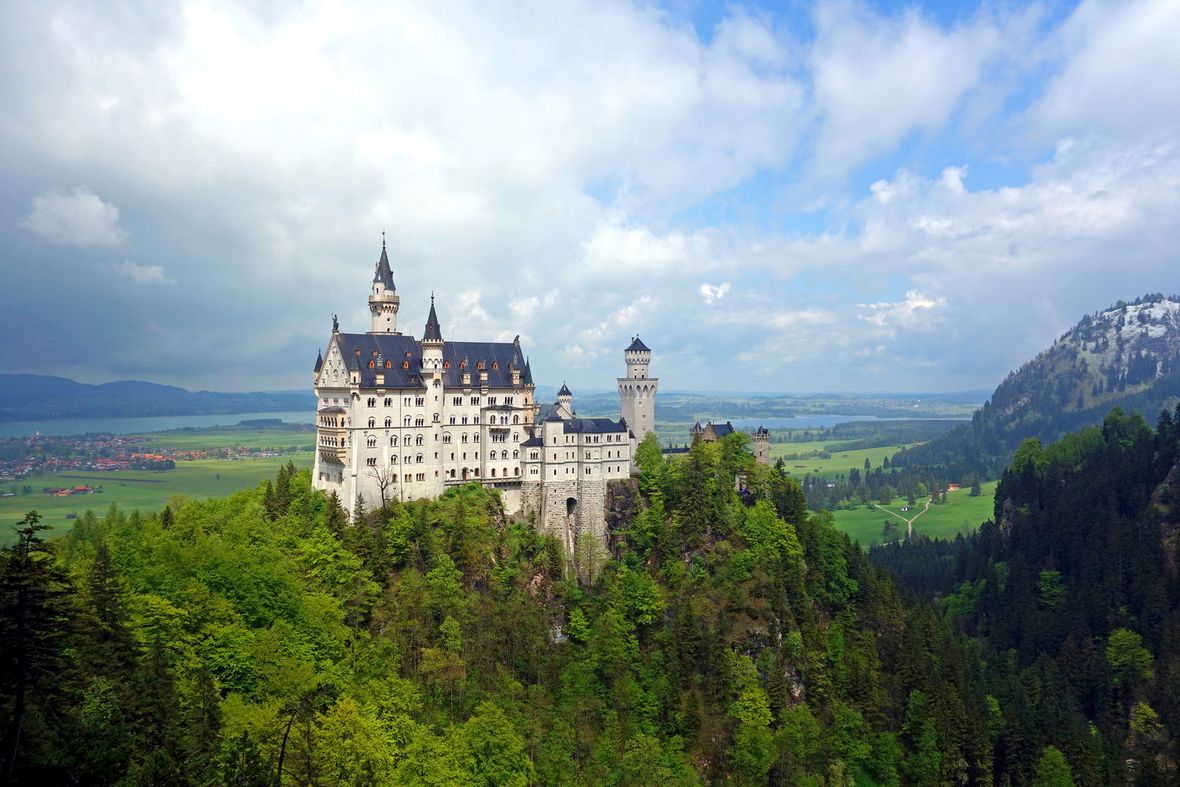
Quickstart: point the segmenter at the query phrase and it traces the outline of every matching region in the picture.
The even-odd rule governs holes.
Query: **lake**
[[[24,437],[39,432],[43,435],[78,435],[90,433],[128,434],[152,432],[191,427],[233,426],[244,420],[279,419],[288,423],[314,423],[314,410],[288,412],[239,413],[215,415],[120,417],[104,418],[57,419],[26,421],[0,422],[0,437]]]

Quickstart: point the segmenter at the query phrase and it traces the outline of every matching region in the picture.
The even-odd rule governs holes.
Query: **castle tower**
[[[557,394],[557,404],[563,412],[564,417],[571,418],[575,416],[572,406],[573,394],[564,382]]]
[[[381,256],[377,263],[371,292],[368,299],[371,316],[371,334],[398,334],[396,327],[398,309],[400,302],[393,279],[384,239],[383,237]]]
[[[651,358],[651,350],[636,336],[625,352],[627,376],[617,380],[621,406],[622,417],[637,440],[642,440],[649,432],[654,431],[654,402],[658,387],[658,379],[648,377],[648,369]]]
[[[754,455],[756,462],[763,465],[770,465],[770,432],[765,427],[759,426],[752,435]]]
[[[430,309],[424,331],[423,339],[421,343],[422,353],[422,370],[436,370],[441,372],[443,368],[443,350],[444,342],[435,309],[434,297],[432,293]]]

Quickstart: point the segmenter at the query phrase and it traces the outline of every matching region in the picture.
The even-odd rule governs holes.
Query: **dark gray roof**
[[[384,241],[383,239],[381,255],[377,263],[373,282],[382,282],[386,288],[392,291],[396,289],[394,283],[391,269]]]
[[[555,404],[540,404],[538,414],[536,420],[540,422],[551,420],[561,420],[558,414],[558,406]]]
[[[344,408],[339,406],[330,406],[316,411],[321,414],[328,414],[345,413],[348,411]]]
[[[627,351],[645,351],[650,352],[650,349],[642,342],[638,336],[635,336],[629,347],[628,345]]]
[[[565,433],[617,433],[626,431],[626,427],[620,423],[607,418],[575,418],[563,421]]]
[[[565,383],[563,381],[563,384],[557,393],[557,396],[572,396],[572,394]]]
[[[390,368],[381,368],[387,388],[421,387],[421,343],[412,336],[379,333],[375,334],[340,333],[335,336],[348,369],[361,372],[361,387],[374,387],[377,368],[369,369],[368,363],[379,355],[390,362]],[[448,389],[462,387],[462,371],[470,371],[472,388],[481,386],[479,365],[482,361],[488,376],[487,385],[494,388],[512,387],[512,365],[524,368],[518,345],[501,342],[452,342],[443,344],[444,384]],[[461,370],[463,362],[468,366]],[[409,368],[403,366],[408,360]],[[526,382],[522,373],[522,382]]]
[[[317,359],[314,368],[314,372],[318,373],[321,369],[323,364],[322,351],[317,351]]]
[[[527,440],[521,444],[522,446],[529,447],[543,446],[544,444],[543,439],[539,437],[534,437]]]
[[[754,435],[768,435],[770,434],[769,430],[762,426],[760,426],[754,431]]]
[[[728,435],[734,432],[735,430],[731,423],[727,421],[725,424],[712,424],[714,433],[718,439]]]
[[[423,341],[443,341],[434,303],[434,299],[432,294],[430,309],[425,327]]]

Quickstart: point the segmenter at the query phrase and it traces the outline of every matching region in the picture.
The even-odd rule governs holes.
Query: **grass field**
[[[992,516],[995,491],[998,482],[992,481],[981,485],[981,496],[971,497],[967,487],[948,493],[946,504],[932,506],[913,521],[914,532],[934,538],[952,538],[960,532],[970,532]],[[883,524],[886,519],[897,525],[899,535],[904,536],[907,524],[898,516],[908,519],[921,511],[924,505],[922,500],[910,512],[901,512],[901,507],[907,504],[906,499],[898,497],[887,507],[896,517],[872,506],[865,506],[855,509],[833,511],[835,526],[866,547],[884,541]]]
[[[808,474],[829,478],[839,475],[846,475],[852,467],[862,471],[866,457],[874,469],[880,466],[886,457],[890,457],[906,445],[893,445],[873,448],[832,453],[830,458],[784,459],[785,468],[793,476],[800,479]],[[771,460],[790,454],[801,455],[810,452],[824,450],[825,442],[801,442],[799,443],[776,443],[771,445]]]
[[[214,450],[227,447],[246,446],[262,450],[278,449],[311,451],[314,447],[315,433],[291,430],[236,427],[215,427],[217,428],[181,429],[135,435],[147,439],[147,445],[187,450]]]
[[[278,468],[289,460],[301,468],[310,466],[312,455],[305,455],[237,460],[211,459],[177,463],[176,469],[168,471],[67,472],[29,477],[20,482],[35,489],[34,494],[0,498],[0,544],[12,541],[11,527],[30,510],[38,510],[54,536],[69,529],[73,520],[65,519],[68,513],[81,514],[89,508],[100,516],[114,502],[127,511],[138,509],[143,512],[159,511],[173,496],[182,495],[200,499],[225,496],[276,475]],[[95,494],[64,497],[47,496],[39,491],[46,486],[58,487],[84,484],[103,489]]]

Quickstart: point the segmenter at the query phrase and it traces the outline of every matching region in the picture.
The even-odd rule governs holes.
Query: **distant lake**
[[[43,435],[78,435],[92,433],[129,434],[160,431],[190,427],[233,426],[244,420],[279,419],[288,423],[314,423],[314,411],[279,412],[241,413],[214,415],[123,417],[109,418],[90,418],[0,422],[0,437],[24,437],[39,432]]]

